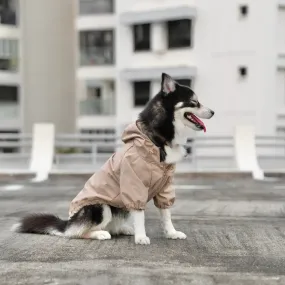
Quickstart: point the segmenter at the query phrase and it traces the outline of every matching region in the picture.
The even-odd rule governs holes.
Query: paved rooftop
[[[150,246],[135,245],[132,237],[124,237],[114,238],[109,241],[69,240],[59,237],[19,234],[8,231],[19,217],[31,212],[52,212],[66,219],[70,201],[82,187],[85,178],[60,177],[41,184],[33,184],[25,180],[1,179],[0,186],[0,285],[28,284],[62,284],[66,285],[111,284],[148,284],[180,284],[204,285],[221,284],[225,285],[250,284],[285,284],[285,179],[274,182],[255,182],[248,178],[240,179],[217,179],[211,178],[197,179],[175,179],[178,186],[176,203],[173,209],[173,217],[176,228],[185,232],[188,236],[188,240],[165,240],[160,229],[157,211],[151,202],[148,208],[146,226],[151,242]]]

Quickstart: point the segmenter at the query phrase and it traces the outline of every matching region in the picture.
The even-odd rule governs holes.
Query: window
[[[175,48],[190,47],[191,45],[191,20],[183,19],[185,20],[179,20],[171,21],[167,22],[168,36],[168,47],[171,48]]]
[[[134,46],[134,50],[137,51],[143,51],[150,50],[150,24],[143,24],[141,25],[134,25],[133,30]]]
[[[80,32],[80,48],[81,62],[79,63],[83,66],[98,65],[114,64],[113,53],[113,30],[108,30],[106,31],[86,31]]]
[[[98,14],[102,14],[113,13],[114,11],[114,7],[113,0],[80,0],[79,5],[79,13],[82,15]]]
[[[182,85],[186,86],[191,87],[191,79],[176,79],[175,81],[179,83],[181,85]]]
[[[0,70],[11,71],[17,71],[18,67],[18,41],[13,39],[0,39]]]
[[[4,103],[18,102],[18,87],[16,86],[0,86],[0,102],[1,104]]]
[[[150,98],[150,81],[141,81],[139,82],[134,82],[134,103],[135,107],[139,107],[144,106],[146,105]]]
[[[16,25],[17,20],[16,17],[16,7],[18,3],[16,2],[19,0],[0,0],[0,22],[1,24],[12,25]]]

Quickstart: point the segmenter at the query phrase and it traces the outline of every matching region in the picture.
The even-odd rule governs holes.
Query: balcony
[[[79,112],[80,116],[77,119],[77,129],[85,129],[108,128],[114,128],[115,120],[115,107],[114,100],[111,96],[111,98],[105,99],[88,98],[88,99],[80,101],[79,108]]]
[[[85,100],[80,101],[79,112],[80,110],[80,116],[111,116],[115,114],[115,106],[113,97],[105,99],[89,98]]]
[[[20,128],[21,124],[20,107],[20,105],[19,104],[15,102],[13,104],[12,102],[6,103],[2,103],[1,101],[0,106],[0,127],[2,130],[5,129],[16,129]]]
[[[113,0],[80,0],[79,3],[79,14],[82,15],[105,14],[110,14],[114,12],[114,5]]]
[[[97,48],[99,47],[92,47],[94,48],[89,48],[81,51],[80,54],[80,66],[94,66],[111,65],[114,63],[113,54],[113,48],[109,47]]]

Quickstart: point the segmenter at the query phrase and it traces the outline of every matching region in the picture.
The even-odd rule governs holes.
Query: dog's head
[[[175,121],[180,121],[186,126],[198,131],[202,130],[206,131],[206,127],[204,123],[198,118],[206,119],[210,119],[214,115],[214,111],[202,105],[199,101],[197,96],[190,88],[190,87],[178,84],[172,77],[164,73],[162,74],[161,89],[164,97],[165,105],[174,106],[174,117]]]

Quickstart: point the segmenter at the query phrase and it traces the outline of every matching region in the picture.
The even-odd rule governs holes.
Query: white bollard
[[[55,135],[55,128],[53,124],[47,123],[38,123],[33,126],[32,146],[30,166],[30,170],[36,173],[36,177],[31,182],[41,182],[47,180],[53,164],[54,151]]]
[[[235,155],[237,166],[240,171],[250,171],[252,174],[254,179],[259,180],[264,180],[264,172],[260,167],[258,163],[257,156],[255,140],[255,131],[253,126],[237,126],[235,130]]]

